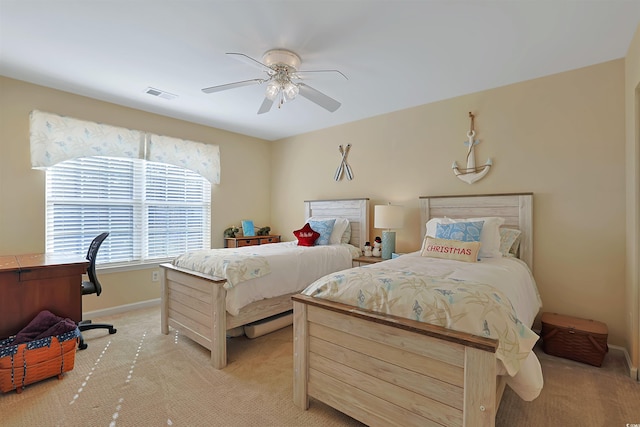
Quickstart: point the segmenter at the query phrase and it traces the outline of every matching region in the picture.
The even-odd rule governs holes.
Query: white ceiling
[[[332,1],[106,0],[0,0],[0,74],[10,77],[130,107],[269,140],[274,140],[423,104],[624,57],[640,21],[640,0],[397,0],[375,1],[353,0]],[[263,72],[224,54],[238,51],[260,60],[265,50],[286,47],[302,57],[301,70],[339,69],[349,80],[327,77],[308,80],[308,84],[343,103],[333,114],[300,97],[264,115],[256,115],[264,96],[265,85],[242,87],[220,93],[204,94],[201,88],[243,80],[265,77]],[[168,100],[145,94],[148,86],[177,95],[176,99]]]

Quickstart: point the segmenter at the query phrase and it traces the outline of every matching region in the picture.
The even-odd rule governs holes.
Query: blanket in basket
[[[70,319],[61,318],[44,309],[27,326],[14,336],[0,340],[0,391],[5,392],[16,389],[19,393],[27,385],[54,376],[61,377],[63,373],[73,369],[77,344],[77,337],[81,336],[77,325]]]

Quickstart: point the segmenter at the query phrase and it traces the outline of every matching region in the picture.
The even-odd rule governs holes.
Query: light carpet
[[[54,378],[30,385],[20,394],[10,392],[0,396],[0,426],[164,426],[362,426],[356,421],[312,398],[309,411],[300,410],[292,403],[292,326],[252,340],[242,337],[230,339],[228,347],[229,366],[222,370],[214,370],[209,363],[211,353],[173,329],[168,336],[161,334],[159,308],[150,308],[98,319],[115,325],[119,332],[112,336],[102,329],[84,332],[88,348],[76,354],[75,367],[60,380]],[[506,390],[496,420],[497,426],[623,426],[627,423],[640,423],[640,384],[625,376],[623,360],[620,354],[608,353],[603,369],[547,355],[538,350],[545,378],[545,386],[540,397],[532,402],[523,402],[510,389]]]

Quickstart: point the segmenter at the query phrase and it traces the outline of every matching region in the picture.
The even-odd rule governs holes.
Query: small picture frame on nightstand
[[[243,237],[244,236],[250,237],[255,236],[255,229],[254,224],[252,220],[242,220]]]

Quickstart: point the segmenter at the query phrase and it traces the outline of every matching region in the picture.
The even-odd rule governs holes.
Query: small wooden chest
[[[600,367],[608,348],[607,340],[608,334],[607,325],[601,322],[553,313],[543,313],[541,320],[542,324],[541,334],[544,351],[549,354],[589,364]]]

